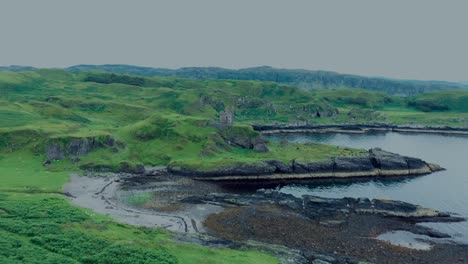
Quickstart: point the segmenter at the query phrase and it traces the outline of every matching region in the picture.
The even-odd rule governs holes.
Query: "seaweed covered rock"
[[[218,193],[209,194],[202,196],[192,196],[182,199],[182,202],[195,204],[204,203],[212,203],[242,206],[260,204],[274,204],[287,207],[297,211],[312,219],[320,219],[326,217],[346,216],[351,214],[372,215],[376,215],[384,217],[397,217],[418,220],[424,220],[431,219],[452,222],[457,222],[465,220],[463,218],[454,216],[443,212],[400,201],[392,200],[360,198],[352,198],[348,197],[342,198],[327,198],[309,195],[305,195],[299,198],[292,195],[268,190],[259,190],[257,193],[250,195]]]

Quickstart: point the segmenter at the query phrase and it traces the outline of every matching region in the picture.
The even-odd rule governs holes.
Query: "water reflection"
[[[347,179],[337,178],[315,179],[311,180],[307,179],[270,180],[254,181],[231,181],[219,182],[218,185],[228,192],[245,193],[252,193],[261,188],[268,189],[280,189],[284,191],[288,188],[298,189],[303,188],[308,190],[313,189],[324,189],[322,190],[338,188],[344,189],[356,186],[364,186],[373,185],[379,188],[394,188],[413,180],[424,176],[415,176],[406,178],[395,176],[390,176],[383,178],[377,178],[371,177]]]
[[[385,138],[387,133],[383,132],[375,131],[376,132],[371,132],[363,134],[352,134],[330,133],[288,133],[271,135],[266,138],[272,141],[278,142],[286,140],[291,143],[307,143],[311,142],[320,143],[328,143],[331,141],[335,141],[340,138],[347,138],[349,137],[355,140],[366,140],[370,135],[375,139],[381,139]]]

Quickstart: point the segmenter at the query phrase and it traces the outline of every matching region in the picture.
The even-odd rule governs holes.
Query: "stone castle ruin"
[[[220,121],[221,126],[232,126],[234,119],[234,113],[232,109],[227,109],[224,111],[220,112],[219,117],[220,115],[219,123]]]

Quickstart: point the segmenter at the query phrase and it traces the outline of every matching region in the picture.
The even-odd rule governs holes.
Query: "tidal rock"
[[[350,214],[376,215],[384,217],[396,217],[422,221],[427,220],[452,222],[461,221],[465,219],[450,216],[449,214],[426,208],[416,205],[404,202],[391,200],[377,199],[370,200],[366,198],[327,198],[305,195],[301,199],[291,195],[275,192],[257,192],[256,194],[250,195],[227,194],[223,193],[219,194],[210,194],[203,196],[190,196],[180,201],[187,203],[211,203],[242,206],[260,204],[274,204],[287,207],[300,212],[305,216],[311,219],[323,220],[329,218],[335,221],[338,216],[340,220]],[[343,222],[336,222],[337,226]]]

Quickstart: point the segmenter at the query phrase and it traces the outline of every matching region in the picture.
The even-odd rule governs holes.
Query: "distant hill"
[[[31,71],[36,70],[38,69],[33,67],[27,66],[22,66],[13,65],[9,66],[0,66],[0,71],[11,71],[16,72],[27,71]]]
[[[401,80],[378,77],[366,77],[355,75],[343,74],[327,71],[316,71],[296,69],[278,69],[266,66],[236,70],[213,67],[188,67],[172,70],[174,69],[155,68],[126,65],[78,65],[67,68],[68,71],[103,71],[121,74],[129,74],[145,76],[171,76],[198,79],[217,79],[246,80],[269,81],[296,86],[306,90],[338,88],[358,88],[367,90],[384,92],[388,94],[409,96],[432,91],[438,91],[462,89],[468,89],[468,84],[439,81],[431,81]]]
[[[196,79],[214,79],[267,81],[296,86],[303,89],[308,90],[343,88],[355,88],[383,92],[392,95],[398,95],[409,96],[434,91],[442,91],[451,90],[468,89],[468,82],[425,81],[413,80],[403,80],[380,77],[368,77],[356,75],[344,74],[328,71],[316,71],[297,69],[278,69],[266,66],[241,69],[237,70],[214,67],[187,67],[176,69],[156,68],[119,64],[110,64],[106,65],[77,65],[64,69],[71,72],[90,71],[102,71],[120,74],[125,74],[145,76],[166,76]],[[37,70],[37,68],[26,66],[14,66],[0,66],[0,71],[11,71],[16,72]]]

